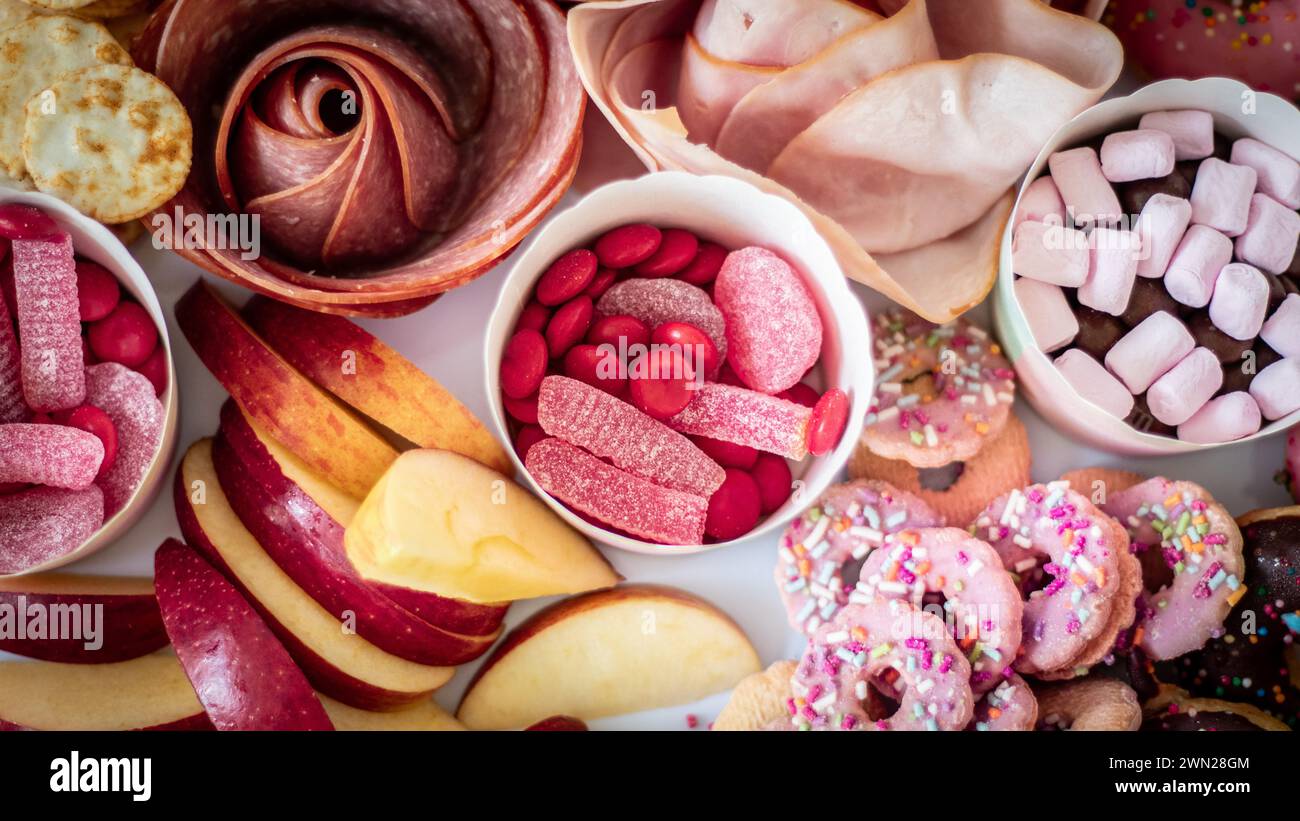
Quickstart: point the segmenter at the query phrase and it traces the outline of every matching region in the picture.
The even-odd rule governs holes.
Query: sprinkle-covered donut
[[[970,667],[948,633],[943,621],[900,600],[879,600],[871,604],[846,606],[813,636],[791,682],[794,695],[788,707],[790,728],[798,729],[861,730],[962,730],[972,718],[974,699],[969,684]],[[873,715],[868,706],[877,687],[898,705],[889,715]]]
[[[1080,680],[1049,685],[1036,691],[1039,714],[1037,728],[1044,730],[1108,731],[1136,731],[1142,723],[1142,711],[1136,693],[1126,685],[1116,680],[1104,678],[1088,678]]]
[[[1037,723],[1038,702],[1029,685],[1015,673],[1008,670],[1007,675],[999,680],[997,685],[984,694],[975,704],[973,718],[967,729],[977,731],[1032,731]]]
[[[882,547],[871,554],[862,567],[858,590],[868,596],[902,599],[943,619],[959,648],[964,652],[972,668],[971,688],[980,694],[998,685],[1002,671],[1015,661],[1020,644],[1023,605],[1018,591],[993,548],[959,528],[905,529],[887,536]]]
[[[1166,686],[1158,696],[1144,706],[1146,717],[1140,730],[1161,732],[1178,731],[1289,731],[1290,727],[1252,705],[1207,698],[1195,698],[1179,688]]]
[[[881,545],[886,534],[907,528],[943,526],[944,520],[919,499],[883,482],[862,480],[837,485],[828,489],[814,505],[788,527],[779,544],[775,580],[791,625],[796,630],[811,635],[852,600],[861,564],[871,552]]]
[[[1005,425],[1015,396],[1015,373],[988,332],[962,319],[940,326],[900,309],[878,313],[874,321],[874,352],[877,375],[876,394],[867,417],[862,442],[876,454],[888,459],[901,459],[916,467],[937,467],[973,458],[990,438],[998,436]]]
[[[975,523],[971,532],[989,543],[1000,556],[1004,567],[1012,573],[1025,599],[1021,655],[1013,667],[1023,674],[1075,673],[1081,667],[1097,662],[1109,652],[1118,634],[1133,622],[1134,601],[1123,593],[1137,575],[1137,563],[1130,558],[1126,530],[1063,481],[1016,490],[994,501]]]

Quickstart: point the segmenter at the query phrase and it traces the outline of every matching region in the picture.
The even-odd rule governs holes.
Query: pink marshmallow
[[[1163,277],[1176,250],[1190,223],[1192,211],[1190,200],[1157,193],[1148,200],[1140,215],[1137,228],[1141,241],[1142,252],[1138,260],[1137,275],[1149,278]]]
[[[1300,409],[1300,358],[1291,357],[1276,362],[1261,370],[1250,383],[1249,392],[1258,404],[1262,414],[1268,420],[1280,419]]]
[[[1026,187],[1017,205],[1013,227],[1028,220],[1063,225],[1065,221],[1065,206],[1058,188],[1050,176],[1041,176]]]
[[[1223,371],[1216,355],[1207,348],[1199,347],[1184,358],[1151,385],[1146,394],[1151,414],[1160,421],[1169,425],[1179,425],[1188,420],[1210,400],[1221,387],[1224,377]]]
[[[1243,341],[1252,340],[1258,335],[1267,311],[1270,289],[1268,279],[1257,269],[1247,264],[1233,263],[1223,268],[1217,281],[1209,307],[1209,316],[1215,327],[1232,338]]]
[[[1140,241],[1136,232],[1099,227],[1090,234],[1090,272],[1086,283],[1078,288],[1077,296],[1080,303],[1088,307],[1116,316],[1122,315],[1128,306],[1136,277],[1140,247]]]
[[[1232,261],[1233,243],[1229,238],[1215,229],[1202,225],[1192,225],[1186,232],[1171,260],[1164,278],[1166,289],[1180,303],[1196,308],[1204,307],[1210,300],[1218,277],[1223,267]]]
[[[1233,144],[1230,159],[1232,163],[1253,168],[1257,173],[1257,187],[1259,191],[1273,198],[1292,210],[1300,209],[1300,162],[1279,150],[1257,140],[1243,137]]]
[[[1134,399],[1125,386],[1103,367],[1101,363],[1080,349],[1073,348],[1066,351],[1055,360],[1055,365],[1070,385],[1085,399],[1115,417],[1124,419],[1132,412]]]
[[[1245,230],[1249,213],[1251,196],[1254,192],[1257,179],[1255,170],[1247,166],[1234,165],[1212,157],[1203,161],[1198,169],[1190,200],[1193,208],[1192,223],[1212,227],[1234,238]]]
[[[1133,395],[1141,394],[1191,352],[1195,347],[1194,339],[1184,324],[1168,312],[1160,311],[1150,315],[1114,344],[1105,357],[1105,366],[1122,381]]]
[[[1118,183],[1146,179],[1164,177],[1174,172],[1175,150],[1171,135],[1151,128],[1110,133],[1104,140],[1100,152],[1100,160],[1103,173],[1108,181]]]
[[[1025,221],[1014,229],[1012,248],[1013,270],[1017,275],[1067,287],[1077,287],[1084,284],[1089,274],[1089,262],[1088,237],[1082,232],[1059,224],[1053,225],[1035,221]]]
[[[1184,441],[1201,444],[1212,444],[1238,440],[1258,432],[1262,425],[1262,415],[1257,402],[1249,393],[1240,391],[1223,395],[1209,401],[1189,419],[1178,427],[1178,438]]]
[[[1259,336],[1265,342],[1275,351],[1285,357],[1300,358],[1300,294],[1289,294],[1269,318],[1263,323]]]
[[[1066,346],[1074,339],[1079,329],[1077,318],[1071,308],[1063,290],[1059,286],[1033,279],[1019,278],[1014,283],[1015,294],[1039,349],[1045,352],[1051,352]]]
[[[1053,154],[1047,159],[1051,174],[1075,223],[1112,223],[1120,218],[1122,211],[1118,198],[1103,173],[1096,151],[1087,146]]]
[[[1200,160],[1210,156],[1214,150],[1214,124],[1212,115],[1208,112],[1197,110],[1170,111],[1152,112],[1145,115],[1139,121],[1139,129],[1152,129],[1165,132],[1172,138],[1176,161]]]
[[[1257,193],[1252,196],[1246,230],[1236,239],[1235,248],[1239,258],[1271,273],[1278,274],[1286,270],[1295,256],[1300,237],[1300,215],[1266,194]]]

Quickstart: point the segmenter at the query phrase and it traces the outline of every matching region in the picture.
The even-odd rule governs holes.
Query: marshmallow
[[[1140,129],[1112,133],[1105,138],[1101,147],[1100,160],[1103,173],[1107,180],[1116,183],[1163,177],[1173,173],[1175,161],[1174,143],[1169,134],[1158,130]]]
[[[1295,411],[1300,409],[1300,358],[1290,357],[1276,362],[1261,370],[1250,383],[1249,392],[1256,401],[1264,417],[1270,421],[1280,419]]]
[[[1212,444],[1238,440],[1258,432],[1262,425],[1262,416],[1258,404],[1248,392],[1238,391],[1217,397],[1207,403],[1189,419],[1178,427],[1178,438],[1184,441],[1200,444]]]
[[[1028,220],[1060,225],[1065,224],[1065,206],[1058,188],[1050,176],[1045,175],[1035,180],[1026,187],[1017,205],[1013,227]]]
[[[1230,157],[1232,163],[1253,168],[1257,173],[1257,187],[1259,191],[1273,198],[1292,210],[1300,209],[1300,163],[1286,154],[1260,141],[1244,137],[1233,144]]]
[[[1082,305],[1116,316],[1122,315],[1128,306],[1136,277],[1140,245],[1140,240],[1135,232],[1102,227],[1095,228],[1089,237],[1091,247],[1089,255],[1090,267],[1086,283],[1078,287],[1077,298]]]
[[[1183,323],[1166,311],[1159,311],[1149,316],[1118,341],[1105,356],[1105,366],[1119,377],[1133,395],[1142,394],[1157,380],[1177,364],[1195,348],[1194,338]]]
[[[1270,292],[1269,282],[1258,269],[1244,263],[1233,263],[1224,267],[1220,272],[1209,307],[1209,319],[1220,331],[1238,341],[1251,341],[1258,335],[1267,311]]]
[[[1224,375],[1217,356],[1207,348],[1201,347],[1194,350],[1151,385],[1147,392],[1147,401],[1151,414],[1160,421],[1169,425],[1179,425],[1187,421],[1215,395],[1222,385]]]
[[[1259,335],[1273,350],[1285,357],[1300,358],[1300,294],[1289,294],[1263,325]]]
[[[1212,157],[1203,161],[1198,168],[1191,196],[1193,210],[1192,223],[1210,226],[1234,238],[1246,229],[1250,206],[1250,200],[1256,186],[1256,171],[1248,166],[1234,165]]]
[[[1145,115],[1139,121],[1139,129],[1152,129],[1165,132],[1172,138],[1176,161],[1200,160],[1210,156],[1214,150],[1214,124],[1212,115],[1208,112],[1197,110],[1151,112]]]
[[[1163,277],[1176,250],[1186,231],[1191,219],[1192,208],[1189,200],[1164,194],[1155,194],[1148,200],[1139,217],[1137,228],[1141,242],[1141,254],[1138,261],[1137,275],[1149,278]]]
[[[1071,348],[1055,359],[1055,365],[1069,384],[1086,400],[1096,405],[1111,415],[1124,420],[1131,412],[1134,405],[1134,398],[1120,381],[1110,373],[1094,358],[1078,348]]]
[[[1048,160],[1050,171],[1075,224],[1090,223],[1112,223],[1120,218],[1122,211],[1116,194],[1103,174],[1096,151],[1088,147],[1082,147],[1052,154]]]
[[[1204,307],[1210,301],[1216,281],[1223,267],[1232,261],[1233,244],[1230,239],[1215,229],[1202,225],[1192,225],[1185,233],[1169,264],[1164,280],[1167,291],[1180,303],[1195,308]]]
[[[1026,221],[1017,226],[1013,234],[1012,253],[1012,271],[1021,276],[1067,287],[1078,287],[1087,280],[1089,272],[1088,237],[1082,232],[1059,224],[1053,225],[1035,221]]]
[[[1078,333],[1079,328],[1077,319],[1071,308],[1063,290],[1058,286],[1032,279],[1020,278],[1014,282],[1015,294],[1039,349],[1045,352],[1052,352],[1069,344]]]
[[[1276,274],[1286,271],[1295,255],[1300,238],[1300,215],[1266,194],[1257,193],[1252,196],[1246,230],[1236,239],[1235,248],[1239,258],[1271,273]]]

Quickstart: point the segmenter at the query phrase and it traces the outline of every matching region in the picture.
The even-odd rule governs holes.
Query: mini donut
[[[950,522],[971,522],[993,497],[1031,483],[1031,454],[1027,430],[1014,414],[1009,416],[1003,430],[972,458],[936,468],[917,468],[905,461],[884,458],[875,454],[861,441],[855,449],[848,464],[849,477],[883,480],[922,499]]]
[[[815,633],[799,663],[792,681],[794,697],[788,707],[788,724],[795,729],[862,730],[962,730],[973,715],[974,698],[969,685],[970,667],[948,632],[943,620],[899,600],[879,600],[867,605],[849,605]],[[884,693],[890,704],[883,715],[871,707],[873,689]]]
[[[876,393],[866,419],[862,443],[874,453],[887,459],[902,460],[916,467],[933,468],[972,459],[1007,424],[1015,394],[1015,375],[997,343],[984,330],[961,318],[940,327],[900,308],[877,314],[874,320],[874,346],[877,374]]]
[[[798,663],[793,660],[784,660],[773,663],[766,670],[751,674],[739,682],[733,690],[729,700],[710,727],[714,731],[756,731],[778,724],[788,725],[788,705],[793,697],[791,681]]]
[[[1032,731],[1037,723],[1038,702],[1029,685],[1013,671],[999,680],[998,684],[983,695],[975,704],[973,719],[966,729],[977,731]]]
[[[862,567],[857,591],[869,597],[902,599],[943,619],[958,646],[965,652],[972,669],[971,688],[978,695],[998,685],[1002,673],[1016,658],[1020,644],[1023,607],[1019,592],[992,547],[958,528],[905,529],[887,536],[883,546],[871,554]]]
[[[834,486],[826,491],[815,505],[791,523],[779,543],[775,579],[791,627],[809,636],[847,604],[858,579],[858,570],[869,553],[882,544],[885,535],[904,528],[943,526],[945,520],[920,499],[883,482],[859,480]]]
[[[1300,504],[1300,425],[1288,432],[1287,442],[1285,472],[1282,478],[1293,499]]]
[[[1146,717],[1141,727],[1142,731],[1290,731],[1289,727],[1263,711],[1251,705],[1206,698],[1191,697],[1186,691],[1166,685],[1158,696],[1143,707]]]
[[[1121,681],[1105,678],[1086,678],[1080,680],[1049,685],[1036,690],[1039,714],[1038,729],[1050,730],[1101,731],[1136,731],[1142,723],[1142,710],[1135,692]]]
[[[1139,572],[1137,563],[1129,554],[1128,537],[1123,527],[1062,481],[1016,490],[994,501],[976,521],[970,532],[988,542],[998,553],[1005,568],[1012,573],[1025,601],[1022,623],[1021,654],[1013,666],[1017,672],[1039,676],[1072,675],[1107,656],[1120,633],[1132,624]]]

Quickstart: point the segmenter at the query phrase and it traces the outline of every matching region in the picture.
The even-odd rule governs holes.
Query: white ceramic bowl
[[[1217,130],[1231,139],[1251,136],[1300,159],[1300,110],[1278,96],[1256,92],[1240,82],[1224,78],[1208,78],[1195,81],[1169,80],[1153,83],[1128,96],[1105,101],[1085,111],[1060,128],[1043,149],[1026,176],[1020,193],[1043,172],[1048,157],[1055,151],[1079,145],[1091,139],[1116,130],[1134,127],[1144,113],[1175,109],[1200,109],[1212,112]],[[1252,436],[1226,443],[1198,444],[1138,431],[1080,396],[1054,366],[1052,359],[1037,348],[1022,310],[1014,295],[1011,259],[1011,224],[1004,235],[1001,251],[1001,267],[994,300],[996,328],[1017,372],[1025,396],[1055,427],[1076,438],[1112,452],[1136,455],[1157,455],[1201,452],[1277,434],[1300,422],[1300,411],[1268,424]]]
[[[645,222],[664,227],[680,226],[731,249],[760,244],[781,255],[803,275],[816,302],[824,327],[821,361],[813,373],[823,383],[814,387],[837,386],[852,400],[849,422],[838,447],[822,457],[808,457],[791,467],[797,485],[791,499],[736,542],[680,546],[661,545],[616,534],[587,522],[541,489],[526,470],[512,447],[510,454],[531,488],[571,525],[596,541],[637,552],[660,555],[692,554],[761,536],[785,525],[814,500],[838,477],[859,437],[874,388],[874,376],[866,311],[850,289],[832,251],[801,212],[788,202],[735,179],[718,176],[697,176],[679,172],[664,172],[609,184],[588,194],[573,207],[555,217],[539,233],[508,274],[488,324],[485,357],[489,401],[496,432],[506,442],[511,441],[499,388],[499,368],[503,349],[536,282],[552,261],[567,251],[588,244],[609,229],[628,223]]]
[[[123,288],[145,308],[158,329],[159,342],[165,349],[168,371],[168,387],[160,399],[164,406],[165,420],[161,444],[140,486],[125,506],[105,522],[99,531],[76,549],[48,562],[28,569],[16,575],[24,575],[51,570],[84,558],[110,545],[123,535],[147,512],[167,478],[167,469],[176,446],[178,410],[177,382],[171,347],[164,315],[153,288],[142,269],[124,246],[107,228],[59,200],[41,193],[27,193],[0,188],[0,204],[19,203],[38,207],[53,218],[71,237],[77,254],[102,265],[116,276]]]

